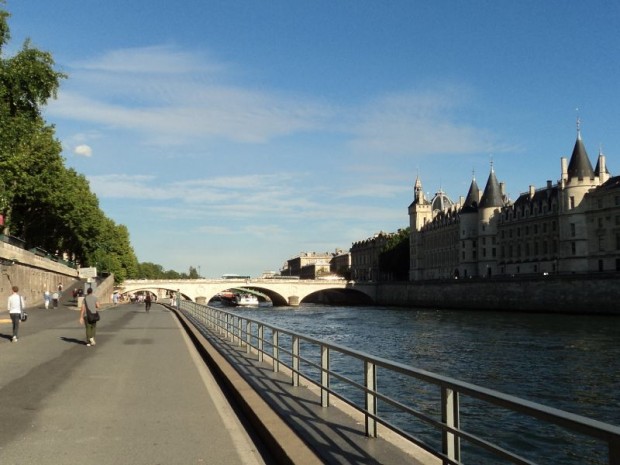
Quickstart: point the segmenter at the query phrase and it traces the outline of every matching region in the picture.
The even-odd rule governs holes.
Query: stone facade
[[[409,207],[410,227],[410,281],[420,280],[559,273],[564,274],[598,271],[620,271],[620,177],[611,177],[606,165],[606,157],[600,152],[597,165],[593,169],[579,131],[570,160],[561,159],[561,178],[555,185],[550,180],[541,190],[532,186],[513,202],[506,197],[504,185],[498,182],[492,167],[482,196],[474,178],[466,198],[454,204],[440,191],[430,200],[425,198],[420,179],[416,179],[414,187],[414,200]]]
[[[390,237],[394,234],[381,232],[367,239],[353,243],[350,250],[351,258],[351,279],[358,281],[374,281],[380,279],[379,261],[379,257]]]
[[[296,276],[302,279],[314,279],[318,277],[331,274],[331,266],[332,259],[338,254],[326,252],[324,253],[310,252],[302,252],[297,256],[287,260],[285,267],[281,271],[281,276]]]
[[[351,253],[343,251],[338,249],[330,262],[330,269],[331,273],[344,276],[350,274],[351,264]]]

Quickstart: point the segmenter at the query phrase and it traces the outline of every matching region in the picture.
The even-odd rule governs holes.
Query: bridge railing
[[[336,344],[316,339],[232,312],[183,300],[179,307],[198,328],[204,328],[256,355],[260,361],[270,361],[274,372],[289,373],[293,387],[302,384],[314,386],[320,391],[320,404],[329,408],[331,399],[335,397],[360,413],[364,419],[365,435],[376,438],[380,428],[386,428],[440,459],[443,464],[482,463],[534,465],[538,463],[568,463],[578,463],[620,465],[620,427],[601,422],[416,368],[377,357]]]

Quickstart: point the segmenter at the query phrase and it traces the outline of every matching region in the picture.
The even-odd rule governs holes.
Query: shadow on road
[[[82,345],[86,345],[86,343],[84,340],[72,338],[64,337],[61,336],[60,339],[64,342],[72,343]]]

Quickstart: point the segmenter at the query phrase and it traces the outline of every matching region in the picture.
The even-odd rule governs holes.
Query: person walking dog
[[[89,288],[83,302],[80,313],[80,324],[84,324],[86,329],[86,344],[88,347],[96,345],[95,337],[96,333],[96,324],[99,319],[98,309],[100,307],[96,297],[92,294],[93,290]]]
[[[8,299],[8,310],[12,321],[13,329],[13,333],[12,337],[11,342],[16,342],[18,339],[19,326],[24,312],[24,302],[23,297],[18,294],[19,290],[18,286],[13,286],[12,289],[13,293]]]

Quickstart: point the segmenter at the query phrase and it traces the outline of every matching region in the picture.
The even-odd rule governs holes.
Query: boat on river
[[[236,306],[257,306],[259,305],[259,301],[257,296],[250,294],[236,294],[234,299],[236,304]]]
[[[241,307],[259,306],[259,301],[258,297],[252,294],[246,293],[220,292],[219,296],[220,300],[224,305],[229,306],[243,306]]]

